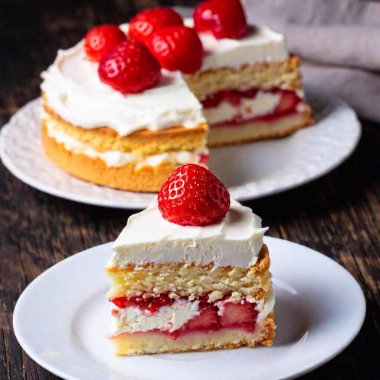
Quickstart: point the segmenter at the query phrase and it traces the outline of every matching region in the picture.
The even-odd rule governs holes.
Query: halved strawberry
[[[296,105],[299,103],[300,99],[296,94],[294,91],[284,90],[282,91],[281,92],[281,97],[280,101],[275,110],[275,114],[280,114],[289,112],[295,109]]]
[[[112,302],[118,307],[121,308],[125,308],[127,305],[128,301],[127,297],[123,297],[125,296],[121,297],[116,297],[110,300]]]
[[[225,94],[226,101],[228,101],[231,105],[236,106],[237,106],[240,104],[242,96],[241,92],[240,92],[237,90],[227,90]]]
[[[199,164],[207,165],[208,162],[210,157],[209,158],[209,154],[204,153],[200,153],[199,158]]]
[[[217,330],[219,327],[219,320],[217,312],[214,307],[210,306],[202,310],[199,316],[197,316],[190,320],[184,327],[185,331],[206,330]]]
[[[224,304],[224,308],[223,313],[221,317],[221,323],[220,321],[222,327],[254,327],[256,319],[258,313],[255,309],[255,304],[253,304],[243,301],[243,303],[237,303],[227,302]]]

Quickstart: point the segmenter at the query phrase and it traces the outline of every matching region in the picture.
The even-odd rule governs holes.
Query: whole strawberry
[[[200,32],[209,32],[213,34],[215,38],[220,39],[225,38],[236,39],[240,39],[247,33],[248,27],[244,11],[242,6],[240,0],[210,0],[199,4],[195,9],[193,17],[196,30]]]
[[[201,67],[203,59],[203,47],[200,38],[194,29],[183,26],[173,26],[158,30],[151,38],[148,45],[152,53],[160,63],[162,67],[168,70],[173,71],[179,70],[187,74],[193,73]]]
[[[123,31],[116,25],[112,24],[104,24],[90,29],[85,37],[84,42],[84,49],[88,58],[93,61],[99,61],[102,56],[108,51],[115,46],[121,42],[127,40],[127,38]]]
[[[176,169],[166,181],[158,194],[158,206],[163,218],[173,223],[185,226],[203,226],[213,224],[221,221],[228,211],[230,206],[230,195],[227,189],[219,179],[209,170],[201,166],[194,164],[186,164]]]
[[[134,17],[130,21],[128,34],[130,39],[138,40],[143,43],[147,43],[150,38],[154,32],[165,27],[174,26],[179,26],[183,25],[183,20],[181,16],[177,12],[170,8],[166,7],[158,7],[145,10],[139,13]]]
[[[137,41],[126,41],[117,45],[106,53],[101,59],[99,63],[98,72],[100,80],[114,88],[116,90],[124,94],[129,93],[138,93],[144,90],[152,87],[157,84],[161,76],[161,71],[159,63],[157,61],[145,46]]]

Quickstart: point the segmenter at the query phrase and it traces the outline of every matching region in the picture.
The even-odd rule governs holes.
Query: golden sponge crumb
[[[148,192],[156,192],[160,189],[162,185],[177,166],[171,163],[166,162],[156,166],[145,166],[138,169],[138,163],[134,162],[121,166],[115,167],[108,167],[104,161],[98,158],[92,158],[86,155],[66,150],[64,146],[48,135],[47,129],[44,124],[41,131],[43,148],[47,156],[57,165],[70,174],[87,181],[97,184],[124,190]]]
[[[216,147],[234,144],[238,144],[262,140],[285,137],[297,131],[298,130],[313,124],[313,120],[311,116],[311,110],[309,106],[306,106],[306,109],[303,113],[285,116],[273,121],[253,121],[238,125],[228,125],[228,124],[210,128],[210,132],[208,138],[208,147]]]
[[[267,246],[263,245],[256,264],[247,268],[233,267],[219,267],[213,268],[212,265],[203,266],[184,264],[148,264],[141,266],[130,265],[122,269],[115,267],[108,267],[107,272],[112,282],[113,286],[108,294],[109,298],[125,296],[135,296],[143,293],[150,295],[165,293],[172,293],[181,296],[210,294],[213,300],[221,299],[226,295],[233,294],[237,297],[253,296],[260,300],[271,288],[271,275],[269,271],[270,260]]]
[[[238,69],[232,68],[224,68],[213,70],[202,71],[186,77],[187,83],[192,91],[199,100],[204,100],[207,96],[225,89],[257,88],[264,89],[279,88],[291,90],[297,90],[301,89],[301,74],[299,68],[301,59],[297,56],[293,56],[282,62],[261,62],[250,65],[245,65]]]

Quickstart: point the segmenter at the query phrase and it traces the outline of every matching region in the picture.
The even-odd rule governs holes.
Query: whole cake
[[[107,297],[115,305],[112,313],[113,323],[110,339],[116,355],[134,355],[172,352],[201,351],[246,346],[253,347],[258,344],[271,345],[275,334],[274,311],[274,298],[271,281],[269,253],[263,241],[263,236],[267,228],[262,228],[261,219],[248,208],[230,199],[228,191],[220,181],[206,168],[193,164],[188,164],[176,169],[162,187],[155,202],[145,210],[130,217],[126,226],[113,245],[113,254],[105,268],[113,285]]]
[[[93,28],[84,39],[71,49],[59,51],[55,62],[42,74],[43,80],[41,86],[43,102],[42,141],[46,155],[66,171],[80,178],[97,184],[133,191],[157,191],[168,176],[177,167],[185,163],[206,164],[208,159],[207,145],[213,147],[287,135],[311,123],[311,111],[303,96],[298,57],[288,55],[284,37],[265,27],[247,25],[243,9],[238,0],[212,0],[198,5],[194,12],[194,18],[185,20],[171,8],[152,8],[137,14],[130,23],[119,26],[108,24]]]

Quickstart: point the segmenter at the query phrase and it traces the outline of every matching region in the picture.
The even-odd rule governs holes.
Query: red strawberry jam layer
[[[280,118],[286,116],[297,113],[297,105],[304,101],[294,91],[278,89],[263,90],[252,88],[254,89],[242,90],[222,90],[211,95],[202,101],[203,106],[205,109],[216,108],[223,102],[227,102],[233,106],[238,107],[244,99],[255,99],[259,91],[262,93],[276,94],[280,94],[280,100],[277,106],[272,112],[246,119],[240,115],[236,115],[233,119],[217,123],[212,125],[213,127],[217,126],[221,126],[225,124],[234,125],[255,121],[272,121]]]
[[[199,163],[202,164],[207,164],[209,160],[209,155],[205,153],[200,153],[199,158]]]
[[[132,297],[118,297],[111,300],[116,306],[122,309],[128,307],[137,307],[143,310],[147,310],[151,313],[157,312],[161,307],[165,306],[169,306],[173,304],[175,300],[167,295],[169,294],[163,294],[152,297],[154,296],[146,297],[142,296]]]
[[[208,296],[203,296],[189,302],[199,301],[199,314],[191,319],[179,329],[173,332],[154,330],[150,331],[160,332],[170,336],[174,339],[181,335],[193,332],[199,332],[216,331],[227,328],[236,328],[243,329],[249,332],[254,332],[258,312],[255,303],[250,303],[245,299],[239,302],[232,302],[228,301],[229,295],[222,300],[218,300],[214,302],[208,302]],[[120,308],[133,307],[137,307],[143,310],[147,310],[154,315],[161,307],[170,306],[176,301],[165,294],[154,297],[121,297],[112,299],[113,303]],[[117,315],[116,309],[113,315]],[[186,299],[186,297],[181,297],[181,299]]]

